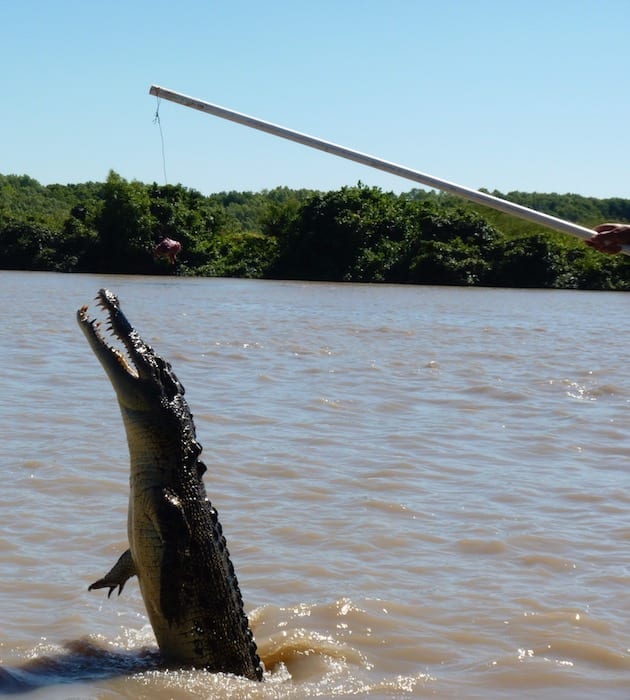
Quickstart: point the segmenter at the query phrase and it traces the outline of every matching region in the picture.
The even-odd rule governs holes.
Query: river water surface
[[[28,698],[198,698],[419,697],[492,700],[500,698],[630,698],[630,580],[629,295],[613,293],[446,288],[2,272],[0,444],[0,693],[28,693]],[[75,312],[104,285],[119,295],[123,309],[144,338],[169,360],[187,392],[208,469],[204,483],[219,513],[266,672],[264,684],[202,671],[163,671],[136,582],[130,581],[120,597],[86,589],[125,550],[129,467],[125,437],[113,390],[75,321]]]

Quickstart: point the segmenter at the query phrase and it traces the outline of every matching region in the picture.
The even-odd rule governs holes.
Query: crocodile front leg
[[[128,548],[120,557],[116,563],[106,575],[89,586],[88,590],[103,588],[109,588],[108,597],[110,597],[114,589],[118,586],[118,595],[120,595],[127,580],[137,574],[130,550]]]

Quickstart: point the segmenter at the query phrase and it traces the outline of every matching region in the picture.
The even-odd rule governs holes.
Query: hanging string
[[[158,95],[156,98],[157,101],[156,110],[154,118],[153,123],[158,125],[160,134],[161,144],[162,160],[164,180],[165,185],[168,184],[166,171],[165,150],[164,140],[162,128],[160,118],[159,112],[160,104],[160,98]]]

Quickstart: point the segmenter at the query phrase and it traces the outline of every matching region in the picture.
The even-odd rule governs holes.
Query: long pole
[[[475,190],[360,152],[219,106],[153,84],[150,89],[150,94],[173,102],[289,140],[411,180],[433,188],[448,192],[468,200],[541,225],[559,231],[584,239],[590,238],[593,234],[592,230],[574,223],[507,201],[486,193]],[[623,252],[630,255],[630,249],[624,248]]]

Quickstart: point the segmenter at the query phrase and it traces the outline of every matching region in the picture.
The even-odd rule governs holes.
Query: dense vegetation
[[[129,182],[113,171],[104,183],[44,186],[28,176],[0,175],[0,269],[255,277],[338,281],[630,290],[630,268],[627,256],[603,256],[576,239],[446,195],[415,189],[400,196],[360,184],[329,192],[277,188],[260,192],[224,192],[207,196],[183,186]],[[604,221],[630,221],[630,200],[585,198],[574,194],[496,193],[492,194],[588,226]],[[165,236],[182,242],[182,252],[176,265],[152,256],[156,244]]]

